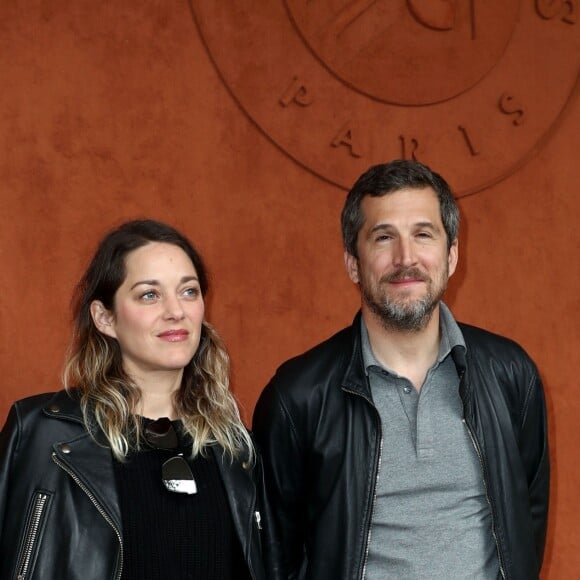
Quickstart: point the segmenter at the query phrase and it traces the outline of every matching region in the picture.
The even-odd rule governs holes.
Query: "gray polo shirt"
[[[451,579],[494,580],[500,577],[496,546],[492,535],[490,506],[486,498],[481,466],[474,446],[463,419],[462,405],[458,392],[459,378],[450,353],[454,346],[465,348],[463,336],[448,308],[441,302],[440,309],[441,340],[438,359],[428,372],[419,394],[409,380],[381,366],[373,354],[364,321],[362,327],[363,358],[371,389],[373,400],[381,418],[382,428],[382,447],[365,580],[447,580]]]

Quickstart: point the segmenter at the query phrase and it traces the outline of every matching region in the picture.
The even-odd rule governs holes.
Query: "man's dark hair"
[[[447,236],[448,249],[457,238],[459,229],[459,210],[449,186],[445,180],[438,174],[419,162],[410,160],[395,160],[388,163],[371,166],[366,172],[359,177],[348,194],[341,215],[341,222],[343,241],[346,249],[352,256],[357,257],[357,241],[359,232],[365,222],[361,204],[365,196],[380,197],[406,188],[419,189],[430,187],[434,190],[439,201],[441,219]]]

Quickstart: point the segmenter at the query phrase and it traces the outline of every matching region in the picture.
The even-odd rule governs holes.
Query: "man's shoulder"
[[[341,385],[352,358],[358,324],[356,318],[354,324],[341,330],[332,336],[301,354],[290,359],[281,364],[258,398],[253,417],[253,428],[258,438],[269,438],[271,429],[280,428],[284,422],[278,423],[279,418],[295,417],[292,421],[299,419],[308,423],[308,417],[317,416],[323,406],[328,410],[330,399],[335,400],[342,395]]]
[[[463,323],[458,323],[466,343],[468,357],[471,362],[478,361],[487,365],[492,361],[516,368],[524,368],[529,371],[537,372],[535,364],[524,348],[516,341],[508,337],[471,325]]]
[[[352,355],[354,332],[354,324],[344,328],[322,342],[302,353],[286,361],[279,366],[272,381],[279,388],[296,388],[300,385],[309,386],[325,381],[332,380],[332,376],[345,372]]]
[[[507,349],[511,353],[517,352],[525,354],[525,349],[514,340],[510,338],[479,327],[461,322],[457,322],[464,337],[467,347],[478,348],[497,349],[503,352]]]

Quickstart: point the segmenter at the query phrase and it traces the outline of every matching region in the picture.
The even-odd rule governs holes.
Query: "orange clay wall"
[[[15,399],[60,387],[59,374],[69,335],[71,291],[102,234],[125,219],[148,216],[168,221],[187,233],[205,256],[212,278],[208,315],[226,341],[233,360],[233,385],[248,421],[258,394],[279,363],[351,322],[359,297],[343,272],[339,217],[347,186],[371,163],[412,155],[442,172],[456,190],[462,212],[461,263],[446,298],[458,318],[519,340],[539,365],[547,390],[553,471],[553,492],[544,580],[580,578],[580,501],[579,264],[580,107],[578,103],[579,3],[541,0],[352,2],[259,0],[148,0],[141,2],[6,0],[0,3],[0,369],[0,422]]]

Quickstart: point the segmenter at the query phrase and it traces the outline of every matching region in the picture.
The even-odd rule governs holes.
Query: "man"
[[[352,325],[306,353],[283,364],[264,391],[256,407],[253,428],[266,465],[267,480],[285,555],[288,577],[315,580],[436,579],[537,580],[544,551],[549,485],[549,467],[544,392],[536,367],[521,348],[511,340],[456,322],[441,298],[458,262],[459,211],[446,181],[424,165],[411,161],[395,161],[370,168],[351,188],[341,216],[347,274],[361,291],[361,310]]]

